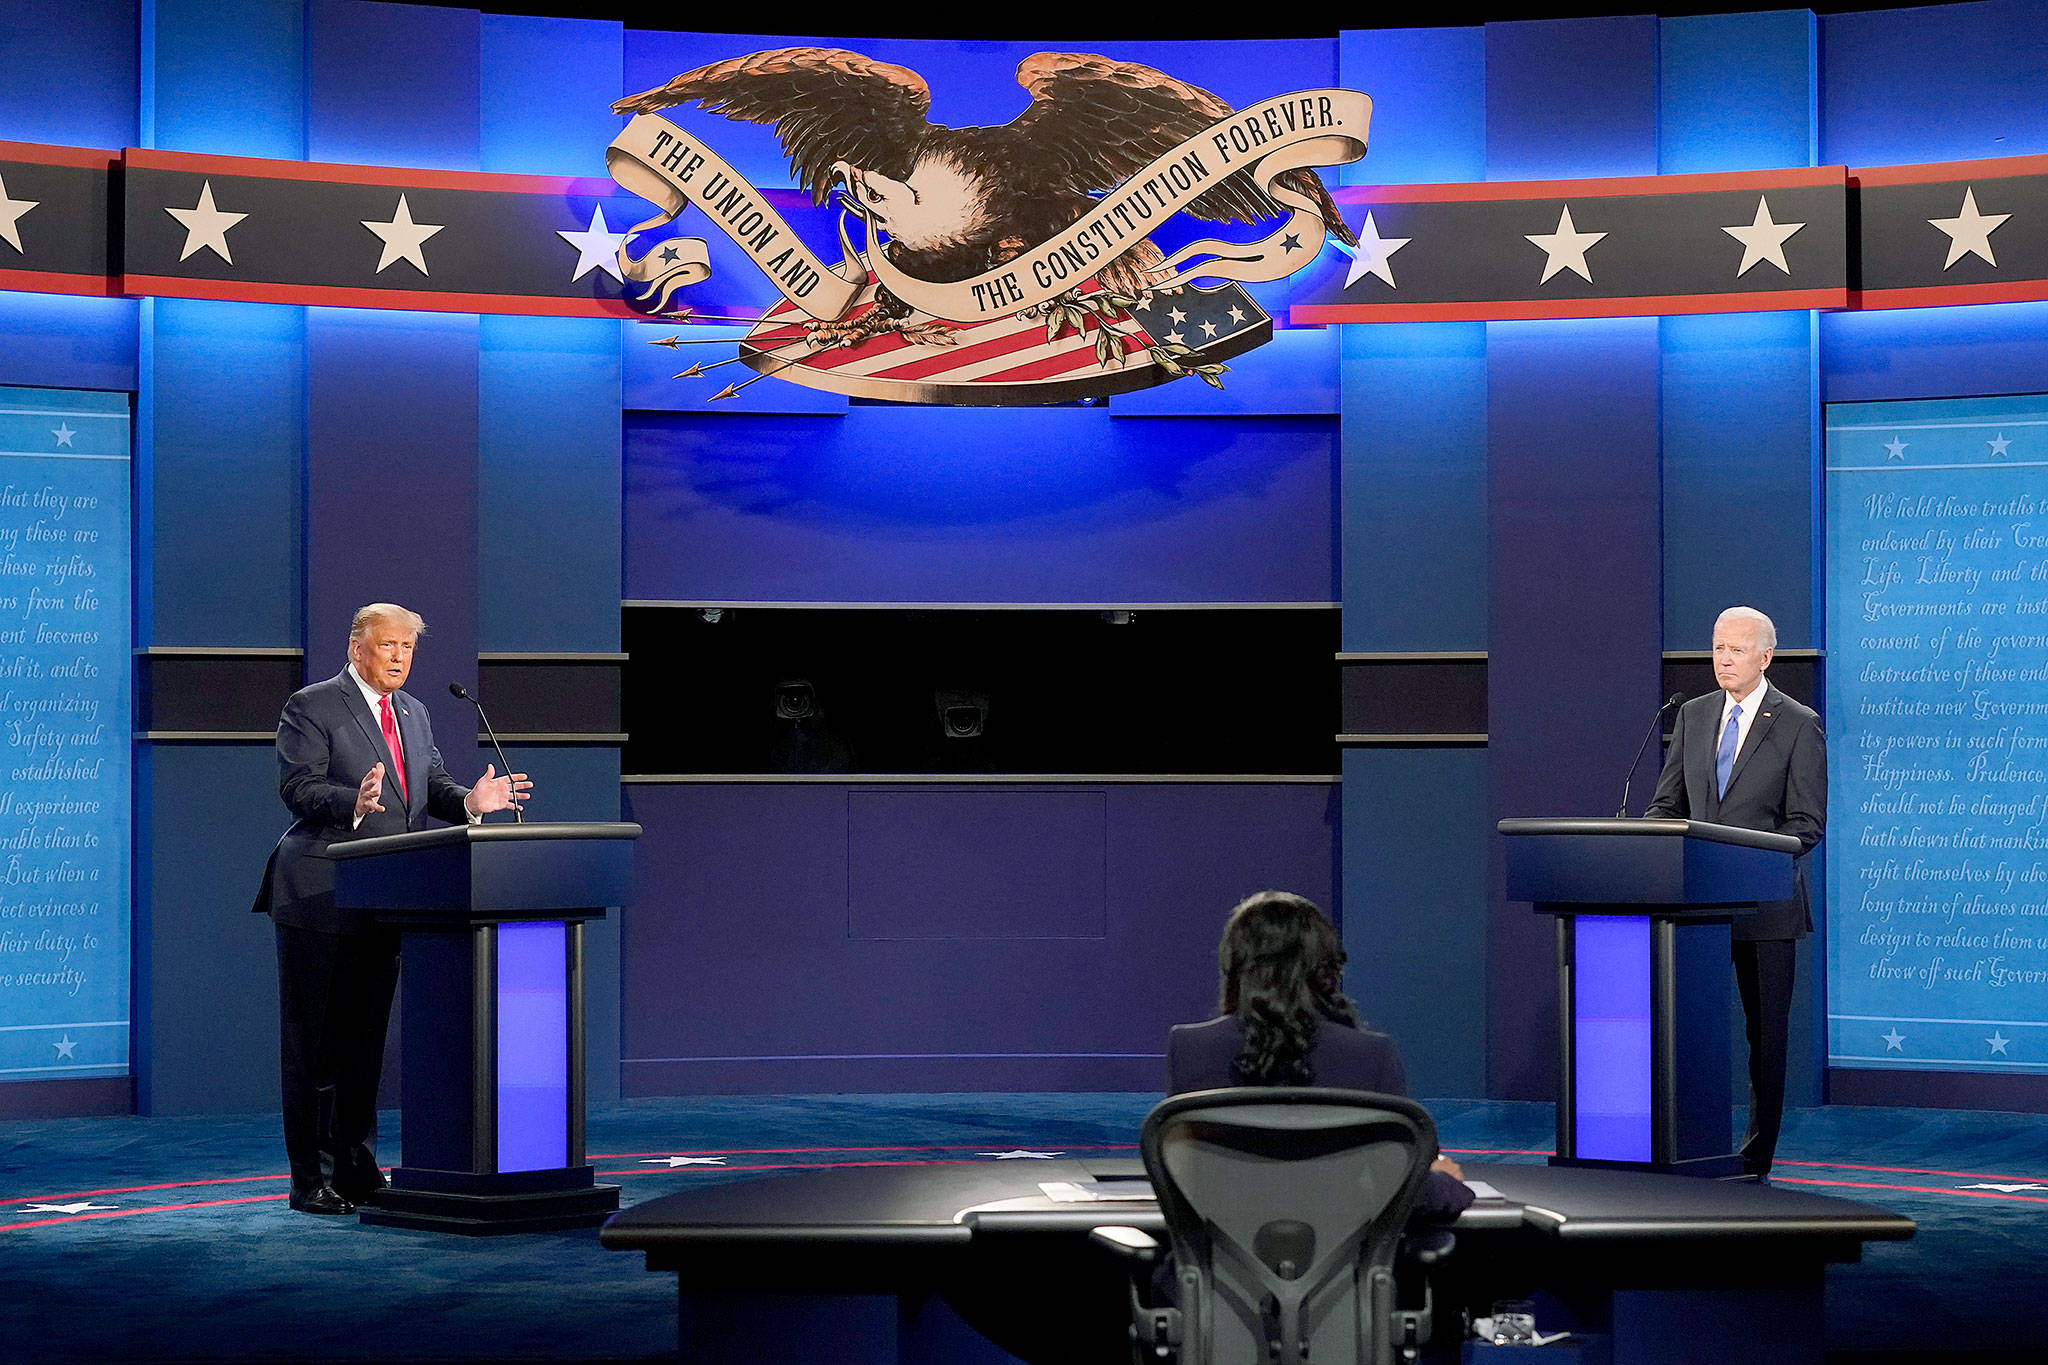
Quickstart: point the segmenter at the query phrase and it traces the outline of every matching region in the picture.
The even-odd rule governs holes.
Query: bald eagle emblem
[[[1357,244],[1315,167],[1363,156],[1370,101],[1352,91],[1307,91],[1236,110],[1213,94],[1148,66],[1087,54],[1043,52],[1024,59],[1015,74],[1032,103],[1006,126],[951,128],[927,120],[932,91],[917,72],[844,50],[801,47],[762,52],[707,64],[612,106],[635,117],[607,158],[620,183],[677,214],[693,203],[754,259],[784,297],[750,326],[735,359],[757,371],[848,394],[958,403],[1033,403],[1114,393],[1192,375],[1220,388],[1226,360],[1267,340],[1272,322],[1240,284],[1279,278],[1314,260],[1326,237]],[[795,182],[816,209],[835,207],[841,260],[827,265],[782,216],[683,121],[662,115],[690,104],[730,121],[772,126]],[[703,254],[679,261],[673,245],[635,255],[627,242],[619,250],[634,306],[686,322],[706,320],[676,301],[678,287],[709,273]],[[1216,223],[1279,227],[1253,243],[1205,240],[1165,254],[1151,235],[1177,214]]]

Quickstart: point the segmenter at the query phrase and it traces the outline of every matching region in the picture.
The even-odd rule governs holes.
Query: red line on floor
[[[45,1195],[0,1199],[0,1205],[33,1202],[56,1202],[111,1195],[259,1181],[289,1179],[288,1172],[279,1174],[225,1178],[209,1178],[127,1187],[117,1187],[52,1195]]]
[[[1838,1162],[1793,1161],[1778,1160],[1774,1164],[1778,1166],[1792,1166],[1890,1173],[1933,1175],[2008,1183],[2029,1182],[2048,1183],[2048,1178],[2036,1176],[2020,1176],[1944,1170],[1940,1169],[1869,1165]]]
[[[1924,1193],[2020,1202],[2048,1203],[2048,1197],[1997,1192],[1883,1183],[1831,1180],[1797,1177],[1780,1177],[1773,1175],[1773,1183],[1794,1184]]]
[[[131,1216],[140,1214],[178,1211],[288,1199],[288,1194],[271,1195],[183,1204],[156,1206],[127,1210],[94,1211],[59,1217],[0,1225],[0,1232],[48,1226],[64,1223]]]
[[[769,1155],[850,1152],[931,1151],[973,1150],[985,1147],[998,1147],[1007,1142],[1011,1148],[1038,1149],[1004,1139],[990,1139],[977,1143],[935,1144],[917,1143],[856,1147],[802,1147],[759,1149],[708,1149],[685,1151],[661,1151],[590,1154],[591,1159],[618,1159],[692,1156]],[[1056,1146],[1047,1143],[1047,1148],[1062,1151],[1136,1150],[1137,1143]]]
[[[937,1159],[898,1161],[871,1161],[767,1164],[711,1167],[632,1169],[595,1172],[602,1176],[619,1176],[639,1174],[659,1174],[674,1170],[695,1170],[712,1172],[790,1170],[813,1170],[873,1167],[905,1167],[959,1164],[979,1164],[972,1158]]]

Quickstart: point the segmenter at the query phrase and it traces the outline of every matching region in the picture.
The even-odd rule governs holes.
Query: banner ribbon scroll
[[[1290,170],[1348,164],[1365,155],[1372,100],[1358,91],[1319,89],[1275,97],[1230,114],[1165,153],[1104,195],[1094,209],[1052,238],[969,280],[939,284],[906,275],[875,248],[865,253],[866,267],[899,299],[934,318],[973,323],[1030,308],[1075,288],[1231,175],[1248,170],[1257,187],[1290,211],[1281,228],[1252,244],[1205,239],[1180,249],[1164,263],[1167,289],[1200,278],[1255,282],[1283,278],[1314,258],[1326,237],[1319,207],[1309,196],[1274,182]],[[709,148],[656,114],[635,117],[607,150],[608,169],[622,187],[666,209],[635,232],[670,220],[694,202],[754,261],[793,305],[822,320],[842,317],[860,292],[866,275],[842,227],[843,264],[829,268],[808,250],[762,196]],[[621,269],[643,289],[673,265],[648,267],[657,252],[634,262],[621,245]]]

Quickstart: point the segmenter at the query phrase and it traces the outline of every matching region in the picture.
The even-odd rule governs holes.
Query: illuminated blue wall
[[[1499,903],[1493,816],[1611,810],[1627,748],[1659,698],[1658,654],[1700,647],[1718,606],[1741,599],[1770,609],[1788,648],[1819,646],[1817,427],[1821,402],[2048,391],[2048,305],[1547,324],[1411,324],[1288,332],[1235,364],[1223,395],[1187,382],[1089,409],[1005,414],[892,411],[767,381],[712,416],[638,326],[579,320],[432,318],[178,300],[97,300],[0,293],[0,382],[135,394],[136,640],[141,646],[304,649],[309,677],[339,667],[338,615],[358,598],[413,595],[437,618],[421,679],[472,676],[476,654],[615,651],[620,596],[1340,601],[1346,652],[1490,654],[1489,743],[1347,751],[1337,869],[1355,995],[1404,1042],[1422,1093],[1548,1095],[1546,948],[1523,910]],[[1286,89],[1340,83],[1374,95],[1373,153],[1341,178],[1376,183],[1697,172],[1818,164],[1868,165],[2048,152],[2048,34],[2028,0],[1921,10],[1582,20],[1346,33],[1328,40],[1114,44],[1114,55],[1149,62],[1240,104]],[[594,176],[616,120],[603,106],[699,63],[784,42],[341,0],[163,0],[96,6],[0,0],[0,127],[15,140]],[[207,741],[137,746],[137,1061],[139,1103],[153,1113],[269,1104],[274,1014],[268,927],[245,906],[281,818],[266,744]],[[1041,44],[878,40],[854,45],[926,75],[941,123],[1002,123],[1024,106],[1013,68]],[[354,460],[419,493],[433,542],[365,575],[346,549],[367,482]],[[616,749],[546,749],[548,814],[606,816],[619,807]],[[594,1086],[603,1093],[620,1033],[617,938],[592,932]],[[772,136],[690,111],[739,167],[771,186],[787,175]],[[1818,1096],[1819,953],[1803,967],[1793,1096]],[[460,776],[475,763],[464,714],[438,707],[442,742]],[[929,433],[975,462],[903,473]],[[770,453],[753,497],[719,479],[747,451]],[[729,268],[711,298],[765,299],[760,282]],[[681,481],[686,515],[663,519],[659,480]],[[394,366],[434,380],[393,392]],[[1554,706],[1595,688],[1598,708]]]

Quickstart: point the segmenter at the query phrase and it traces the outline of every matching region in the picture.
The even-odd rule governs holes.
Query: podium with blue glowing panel
[[[584,1153],[583,924],[626,902],[631,886],[637,825],[628,823],[529,823],[461,826],[333,845],[338,901],[402,930],[401,1063],[404,1164],[391,1170],[391,1185],[359,1215],[365,1222],[478,1235],[596,1226],[618,1208],[618,1186],[596,1184]]]
[[[1560,1014],[1560,1070],[1555,1164],[1610,1167],[1712,1176],[1738,1175],[1743,1167],[1732,1149],[1730,1062],[1730,923],[1760,902],[1791,897],[1798,840],[1789,836],[1684,819],[1502,819],[1497,828],[1506,838],[1506,895],[1554,917]]]

